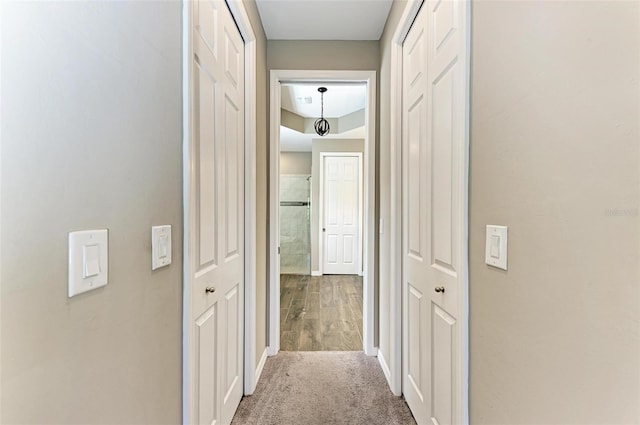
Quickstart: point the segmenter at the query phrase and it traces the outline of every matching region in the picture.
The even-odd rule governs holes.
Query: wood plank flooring
[[[282,274],[281,279],[281,332],[280,349],[284,351],[362,351],[362,307],[363,303],[362,286],[362,277],[355,275],[329,275],[318,277]]]

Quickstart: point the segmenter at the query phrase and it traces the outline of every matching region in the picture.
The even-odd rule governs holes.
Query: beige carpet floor
[[[394,396],[390,391],[377,358],[365,356],[363,352],[280,352],[277,356],[267,359],[262,375],[254,394],[243,398],[231,425],[276,425],[365,424],[369,425],[416,424],[403,398]]]

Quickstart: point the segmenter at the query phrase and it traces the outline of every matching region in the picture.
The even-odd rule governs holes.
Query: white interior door
[[[360,190],[360,161],[358,156],[324,156],[323,175],[323,264],[323,274],[359,274],[360,265]]]
[[[198,424],[229,424],[241,399],[243,390],[244,263],[244,45],[230,12],[223,0],[210,0],[192,2],[192,83],[190,164],[189,235],[189,255],[190,323],[189,336],[190,422]]]
[[[461,269],[464,259],[461,240],[464,223],[464,195],[466,188],[466,60],[465,53],[466,1],[425,1],[403,45],[403,101],[402,105],[403,179],[403,392],[418,424],[453,424],[461,422],[461,378],[462,368],[460,324],[461,310]]]

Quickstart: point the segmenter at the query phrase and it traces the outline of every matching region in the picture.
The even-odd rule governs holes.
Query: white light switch
[[[500,241],[501,240],[500,236],[492,235],[491,236],[491,241],[490,254],[492,258],[500,259]]]
[[[83,278],[87,278],[91,277],[96,276],[100,273],[100,248],[98,244],[92,244],[83,246]]]
[[[107,285],[108,281],[108,231],[105,229],[101,230],[79,231],[69,233],[69,256],[68,273],[69,277],[68,288],[68,296],[70,297]]]
[[[171,244],[171,225],[165,225],[161,226],[152,226],[152,271],[170,264],[172,260],[171,251],[172,253]]]
[[[486,227],[486,243],[485,260],[486,264],[502,269],[507,270],[507,250],[508,230],[508,226],[488,225]]]
[[[167,249],[168,241],[168,237],[165,235],[161,235],[159,238],[159,244],[158,242],[159,250],[159,258],[163,258],[167,257],[168,250]]]

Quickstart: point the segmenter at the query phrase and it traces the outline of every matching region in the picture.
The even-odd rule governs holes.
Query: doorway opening
[[[341,351],[362,350],[368,355],[377,355],[373,346],[374,318],[373,223],[375,160],[374,139],[375,72],[333,71],[272,71],[271,78],[270,239],[269,313],[269,355],[275,355],[279,351]],[[324,116],[330,127],[329,135],[317,135],[313,123],[322,114],[319,87],[326,87],[324,94]]]
[[[279,225],[280,255],[280,351],[359,351],[363,350],[362,271],[362,163],[364,151],[366,95],[366,87],[364,83],[296,82],[281,84]],[[328,122],[329,134],[318,136],[314,124],[321,109]],[[322,108],[319,87],[323,88],[324,103]]]

